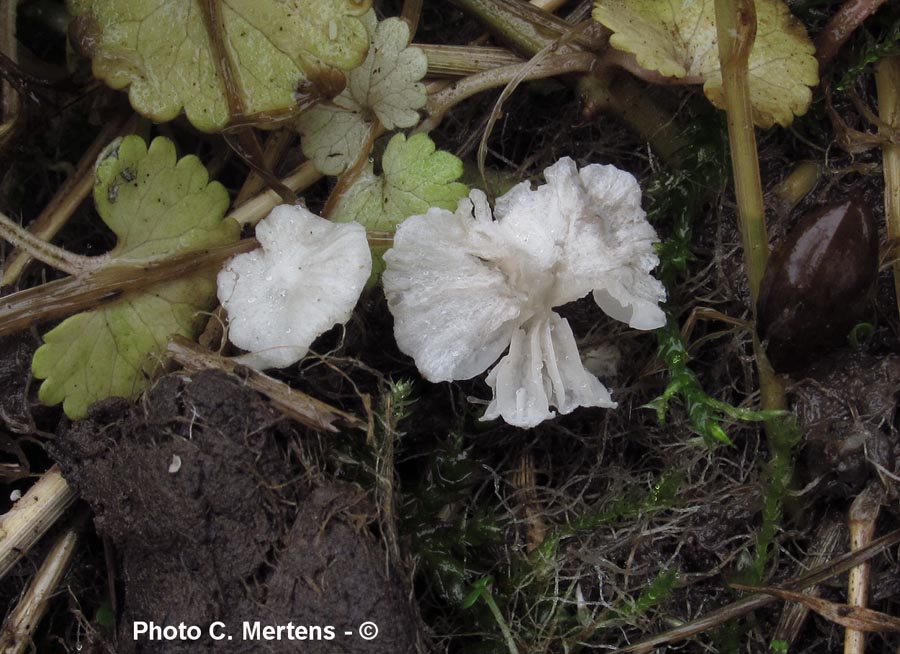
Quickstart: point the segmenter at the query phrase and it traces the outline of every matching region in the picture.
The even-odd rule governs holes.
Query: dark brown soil
[[[369,525],[374,511],[361,491],[352,485],[293,478],[282,446],[289,428],[282,418],[236,381],[218,373],[201,373],[194,376],[170,375],[160,380],[139,406],[115,399],[93,406],[88,419],[62,428],[49,449],[66,476],[92,508],[97,531],[113,543],[116,553],[119,613],[118,652],[191,652],[212,650],[234,652],[413,652],[418,632],[401,574],[387,566],[384,550]],[[334,640],[244,640],[244,624],[258,621],[263,625],[333,626]],[[199,626],[204,634],[197,642],[134,640],[132,631],[135,621]],[[220,620],[234,640],[215,643],[206,635],[209,624]],[[356,632],[366,620],[378,624],[378,638],[366,642]]]
[[[892,426],[900,380],[900,357],[893,355],[878,357],[845,349],[821,359],[820,363],[807,370],[805,377],[792,387],[795,409],[806,434],[800,453],[809,480],[820,480],[817,493],[826,498],[848,498],[858,494],[870,478],[878,476],[880,471],[894,474],[899,445]],[[893,490],[893,484],[885,484],[886,489]]]
[[[23,332],[0,338],[0,389],[4,389],[0,396],[0,424],[4,424],[13,433],[28,434],[34,431],[32,417],[28,399],[28,393],[31,380],[30,373],[31,358],[38,344],[31,332]]]

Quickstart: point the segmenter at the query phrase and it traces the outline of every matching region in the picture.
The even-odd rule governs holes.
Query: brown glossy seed
[[[757,328],[773,367],[779,372],[794,372],[810,363],[816,354],[845,343],[850,330],[866,316],[878,269],[878,233],[872,213],[861,196],[855,195],[842,201],[813,211],[804,216],[771,255],[761,285],[757,309]]]

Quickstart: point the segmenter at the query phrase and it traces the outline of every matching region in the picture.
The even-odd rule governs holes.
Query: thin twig
[[[274,407],[289,417],[306,426],[319,431],[338,432],[335,423],[355,429],[367,430],[367,423],[357,417],[329,405],[266,375],[258,371],[241,366],[234,361],[211,352],[182,337],[173,336],[166,350],[172,358],[190,371],[209,370],[218,370],[230,374],[239,374],[248,387],[267,396]]]
[[[775,596],[761,593],[757,593],[717,609],[698,619],[669,631],[657,635],[630,646],[613,651],[612,654],[646,654],[667,643],[679,641],[709,630],[734,619],[766,606],[778,600]],[[816,567],[806,574],[783,585],[786,589],[799,591],[832,578],[870,559],[900,542],[900,528],[874,541],[867,547],[847,553],[825,564]]]
[[[537,64],[525,63],[516,65],[504,66],[466,77],[430,97],[426,109],[428,116],[415,131],[426,132],[433,130],[441,121],[450,108],[470,97],[484,91],[505,86],[518,78],[522,81],[547,78],[574,72],[590,72],[596,61],[595,55],[587,53],[549,55]]]

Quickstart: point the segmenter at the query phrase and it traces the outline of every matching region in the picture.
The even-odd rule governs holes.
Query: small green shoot
[[[882,12],[877,14],[859,28],[856,38],[863,43],[854,47],[854,60],[844,71],[835,86],[836,91],[845,91],[851,87],[861,75],[867,72],[871,72],[872,66],[879,61],[889,56],[900,53],[900,16],[895,15],[889,20],[884,20],[888,13]]]
[[[462,602],[462,609],[470,608],[480,599],[484,601],[497,623],[507,645],[508,650],[510,654],[518,654],[519,651],[514,638],[504,617],[491,592],[492,577],[484,577],[474,583],[470,592]]]
[[[875,327],[872,323],[865,322],[855,325],[848,335],[848,343],[855,349],[861,349],[867,341],[871,339],[875,332]]]
[[[623,611],[619,611],[621,617],[626,618],[643,615],[650,609],[658,605],[669,597],[677,584],[679,575],[677,570],[663,570],[653,581],[647,589]]]

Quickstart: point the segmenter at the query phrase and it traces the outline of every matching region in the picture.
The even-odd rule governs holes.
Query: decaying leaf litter
[[[587,163],[611,163],[636,175],[645,193],[644,206],[661,238],[659,276],[667,283],[671,321],[653,337],[616,325],[588,299],[563,307],[584,358],[613,390],[618,409],[581,409],[526,431],[479,420],[488,391],[479,380],[430,385],[394,345],[391,319],[377,285],[364,294],[350,322],[318,339],[301,365],[269,374],[291,387],[260,384],[258,376],[235,369],[231,379],[199,372],[221,348],[221,313],[201,320],[200,346],[161,346],[179,365],[140,400],[108,400],[74,422],[39,404],[29,354],[51,323],[3,335],[4,481],[23,491],[56,460],[94,516],[86,527],[83,503],[73,505],[7,577],[3,593],[11,616],[32,576],[77,538],[68,571],[35,636],[40,651],[48,647],[130,648],[127,621],[174,607],[166,580],[184,579],[194,556],[216,569],[220,583],[201,592],[209,612],[185,617],[208,622],[226,606],[268,606],[268,620],[322,622],[356,619],[349,600],[321,603],[313,587],[346,598],[344,581],[313,572],[347,546],[384,565],[376,576],[347,576],[392,607],[394,632],[373,642],[387,651],[569,651],[626,646],[725,607],[722,621],[700,626],[687,651],[836,651],[844,645],[844,627],[767,598],[751,618],[729,606],[741,596],[730,585],[785,586],[847,551],[847,510],[865,487],[884,493],[876,537],[895,528],[897,312],[890,266],[894,258],[881,199],[892,183],[891,60],[899,23],[895,7],[881,7],[842,45],[831,36],[839,5],[793,3],[789,9],[829,57],[808,111],[789,128],[757,131],[767,222],[773,247],[790,240],[800,215],[855,193],[864,198],[881,233],[880,272],[868,312],[844,345],[816,351],[814,365],[787,385],[785,394],[800,421],[800,443],[774,442],[753,419],[780,420],[759,397],[751,331],[754,263],[748,271],[735,216],[746,209],[746,192],[731,193],[725,117],[690,87],[654,86],[654,70],[606,78],[608,94],[579,72],[584,48],[610,53],[590,28],[565,37],[561,21],[532,15],[517,2],[423,3],[415,38],[436,68],[442,46],[470,44],[490,27],[509,67],[538,53],[531,66],[448,85],[423,77],[434,106],[421,108],[430,128],[428,146],[460,157],[468,188],[484,188],[475,158],[497,94],[464,95],[531,75],[555,79],[519,84],[507,100],[487,142],[485,174],[494,198],[524,178],[541,183],[541,171],[566,154]],[[296,140],[277,157],[272,134],[243,129],[249,122],[290,117],[295,98],[264,106],[226,93],[226,103],[210,103],[234,122],[224,138],[206,135],[217,126],[185,121],[128,124],[147,145],[168,137],[180,157],[194,153],[233,198],[250,177],[272,179],[267,167],[312,208],[338,219],[342,200],[368,178],[382,203],[392,195],[388,150],[403,138],[382,132],[409,125],[365,109],[370,155],[349,163],[351,174],[309,186],[319,175],[304,161]],[[101,125],[131,113],[122,96],[92,84],[84,61],[68,87],[10,74],[35,100],[6,115],[3,211],[26,224],[46,206],[67,172],[58,161],[77,165]],[[77,255],[105,253],[114,245],[90,201],[80,206],[55,242]],[[46,62],[63,63],[63,36],[27,1],[18,12],[19,40]],[[892,614],[897,568],[878,540],[870,573],[870,608]],[[142,293],[167,275],[165,261],[144,270],[114,270],[110,281],[87,275],[77,288],[125,286]],[[815,591],[830,607],[849,602],[844,576],[819,578]],[[227,213],[246,226],[281,200],[270,193]],[[364,59],[363,52],[309,68],[320,85]],[[370,225],[369,244],[384,251],[398,216]],[[280,603],[279,588],[293,577],[309,597],[298,605]],[[232,252],[194,255],[193,272],[215,269]],[[417,15],[417,3],[378,5],[379,18]],[[58,274],[37,264],[16,284],[24,290]],[[20,50],[17,67],[3,67],[65,77],[63,69],[41,68]],[[556,13],[579,21],[596,8],[573,1]],[[869,635],[869,652],[896,649],[895,635]],[[208,29],[218,19],[212,3],[198,3],[197,24]],[[234,518],[235,507],[217,503],[236,492],[254,517]],[[852,628],[887,628],[889,622],[858,614]],[[828,289],[842,266],[823,265],[816,278]],[[625,48],[602,59],[634,73]],[[178,536],[134,539],[167,523]],[[474,20],[501,8],[502,28]],[[466,50],[465,70],[478,76],[481,60]],[[306,86],[298,96],[299,106],[322,90]],[[828,254],[843,265],[853,257],[838,247]],[[271,406],[304,406],[289,419]],[[28,122],[50,126],[39,137],[25,128]],[[97,307],[98,295],[68,312]],[[413,91],[405,101],[413,112],[421,107]],[[538,36],[515,28],[538,22]],[[209,448],[209,439],[234,446]],[[308,523],[321,525],[310,540]]]

